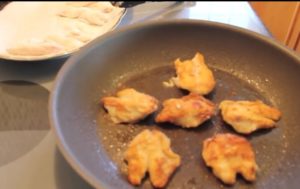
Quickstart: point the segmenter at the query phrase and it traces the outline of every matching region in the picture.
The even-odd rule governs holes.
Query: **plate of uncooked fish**
[[[125,12],[125,8],[113,5],[111,2],[104,2],[97,2],[10,2],[5,5],[0,12],[0,23],[1,27],[0,34],[0,58],[8,60],[27,61],[33,61],[50,59],[68,56],[81,48],[91,41],[107,32],[112,30],[117,26]]]

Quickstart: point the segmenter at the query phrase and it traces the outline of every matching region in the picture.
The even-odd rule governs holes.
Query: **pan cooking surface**
[[[154,122],[155,116],[159,111],[136,124],[116,124],[112,123],[102,106],[99,106],[98,124],[99,124],[98,132],[101,144],[116,166],[122,179],[127,180],[126,173],[126,165],[122,158],[129,142],[139,133],[145,129],[158,129],[165,133],[171,140],[172,149],[182,157],[182,162],[180,167],[171,178],[167,188],[225,188],[230,186],[223,185],[213,174],[210,168],[206,167],[201,155],[202,149],[202,141],[207,138],[212,136],[217,133],[235,133],[231,127],[222,121],[219,110],[213,118],[197,128],[189,129],[185,129],[168,123],[158,124]],[[271,182],[275,178],[276,172],[284,158],[288,143],[283,128],[282,130],[283,122],[278,122],[277,128],[269,130],[260,130],[246,137],[253,146],[260,171],[258,172],[256,182],[252,183],[248,183],[239,176],[234,188],[254,188],[252,187],[262,188],[266,181]],[[168,81],[171,77],[175,76],[175,69],[171,66],[162,66],[150,70],[123,78],[115,89],[106,93],[106,95],[113,95],[119,90],[124,88],[131,87],[157,98],[161,103],[168,98],[178,98],[189,93],[175,87],[169,88],[162,85],[163,81]],[[272,105],[267,96],[263,96],[255,87],[227,72],[217,69],[213,70],[217,83],[213,92],[206,96],[218,106],[222,100],[261,100],[267,104]],[[147,175],[143,183],[139,188],[153,188]],[[273,157],[276,153],[276,158]]]

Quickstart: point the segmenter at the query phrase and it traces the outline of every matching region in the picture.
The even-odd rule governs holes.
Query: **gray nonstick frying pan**
[[[123,153],[131,139],[144,129],[159,129],[171,139],[172,149],[182,157],[182,164],[170,179],[167,188],[173,189],[196,188],[239,188],[280,189],[284,188],[295,189],[299,188],[300,180],[300,133],[299,126],[300,118],[299,114],[300,110],[300,58],[290,50],[270,39],[244,29],[214,22],[190,20],[174,20],[172,21],[158,21],[129,26],[109,33],[97,39],[72,56],[64,65],[57,76],[50,100],[50,111],[51,124],[56,136],[58,145],[63,154],[74,169],[93,186],[97,188],[120,188],[125,189],[134,188],[128,181],[125,173],[126,165],[123,159]],[[237,133],[222,121],[219,112],[209,121],[197,128],[191,129],[185,129],[169,124],[157,124],[153,121],[155,114],[136,124],[112,124],[102,106],[99,102],[101,97],[115,94],[120,88],[131,87],[154,96],[162,102],[166,98],[183,96],[187,92],[174,88],[166,88],[162,83],[176,74],[172,63],[176,58],[191,59],[197,51],[204,55],[207,64],[213,71],[217,81],[216,87],[212,93],[206,96],[218,105],[224,99],[243,100],[253,100],[258,99],[281,110],[283,115],[276,128],[269,130],[260,130],[250,135],[245,136],[253,146],[259,168],[256,181],[252,183],[245,182],[243,178],[238,175],[237,182],[233,187],[225,185],[213,175],[211,169],[206,167],[201,156],[203,140],[217,133]],[[136,188],[153,188],[147,175],[141,186]]]

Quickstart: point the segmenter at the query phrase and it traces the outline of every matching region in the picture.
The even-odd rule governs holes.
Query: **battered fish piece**
[[[236,181],[236,174],[239,173],[248,181],[255,181],[256,177],[256,171],[259,169],[256,163],[255,156],[251,144],[244,138],[236,135],[230,134],[218,134],[213,137],[206,139],[203,143],[203,147],[202,156],[207,166],[212,167],[213,173],[226,184],[234,184]]]
[[[74,2],[72,3],[67,3],[58,14],[59,16],[64,17],[76,19],[78,19],[87,23],[91,25],[102,26],[106,24],[106,23],[110,21],[111,22],[113,18],[119,15],[121,15],[125,8],[121,8],[113,6],[110,2]]]
[[[225,122],[231,125],[237,132],[245,134],[250,134],[250,133],[262,128],[271,128],[275,127],[275,121],[279,120],[281,116],[281,112],[275,108],[269,106],[260,101],[234,101],[226,100],[221,102],[220,107],[222,116]]]
[[[154,187],[159,188],[163,188],[167,183],[169,178],[176,169],[180,164],[181,160],[180,156],[173,152],[170,146],[170,139],[166,135],[161,132],[157,130],[151,130],[153,131],[147,129],[138,134],[130,143],[128,148],[125,154],[125,159],[128,164],[128,179],[131,184],[136,185],[140,185],[143,178],[148,170],[150,176],[150,180]]]
[[[89,6],[95,3],[97,2],[90,1],[92,2],[84,1],[73,1],[75,2],[71,1],[69,2],[67,2],[66,5],[76,7],[82,7]]]
[[[170,122],[177,125],[187,128],[197,127],[198,126],[210,118],[214,114],[215,108],[214,104],[200,95],[194,93],[190,93],[190,94],[179,99],[173,98],[167,100],[163,102],[163,108],[161,112],[157,116],[155,120],[157,122]]]
[[[188,90],[188,91],[196,93],[201,95],[205,95],[211,92],[215,86],[215,80],[212,72],[207,66],[205,63],[203,55],[199,53],[196,53],[192,60],[186,60],[182,62],[180,59],[175,60],[175,65],[177,77],[172,79],[174,80],[173,81],[177,87]]]
[[[89,2],[83,1],[79,2],[79,1],[77,2],[70,2],[66,3],[67,6],[78,7],[86,7],[94,9],[98,9],[96,10],[103,12],[108,13],[112,11],[114,10],[112,9],[121,9],[121,8],[113,6],[109,1],[105,2],[106,1],[96,2],[95,1]]]
[[[116,97],[105,97],[101,99],[102,103],[103,103],[105,108],[108,112],[110,116],[112,121],[115,123],[134,123],[145,118],[147,116],[157,110],[158,106],[158,100],[151,96],[137,91],[136,90],[131,88],[127,88],[122,90],[117,93]]]
[[[39,56],[52,55],[57,53],[64,52],[64,47],[53,41],[48,40],[44,39],[34,38],[33,38],[26,40],[22,41],[11,47],[7,49],[6,50],[8,54],[19,56]]]
[[[102,13],[102,12],[85,7],[68,7],[58,14],[60,16],[70,18],[78,18],[88,23],[88,24],[100,26],[104,25],[108,20],[107,15]]]
[[[46,37],[46,40],[52,41],[60,45],[68,52],[72,51],[76,49],[79,49],[83,44],[82,42],[73,38],[67,36],[61,35],[50,35]]]
[[[93,2],[95,3],[89,5],[87,6],[93,9],[95,9],[104,13],[109,13],[113,11],[115,9],[124,9],[119,7],[114,6],[109,2]]]

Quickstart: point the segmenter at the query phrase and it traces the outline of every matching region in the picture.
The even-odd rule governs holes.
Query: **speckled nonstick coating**
[[[298,56],[281,45],[256,33],[239,28],[223,24],[205,21],[185,20],[175,20],[171,21],[159,21],[130,26],[107,34],[99,38],[71,57],[59,72],[50,100],[50,114],[52,127],[55,132],[59,148],[73,168],[95,188],[135,188],[127,182],[125,172],[126,167],[123,158],[123,153],[130,140],[143,129],[158,129],[165,133],[172,140],[172,149],[182,157],[182,165],[171,178],[167,188],[252,188],[280,189],[285,188],[294,189],[299,188],[300,172],[300,132],[299,128],[300,116],[300,92],[299,88],[300,78],[300,60]],[[274,129],[258,131],[246,137],[253,146],[260,169],[257,175],[257,180],[253,183],[245,182],[240,175],[235,185],[231,187],[222,184],[212,173],[211,169],[206,167],[201,156],[202,144],[203,140],[217,133],[235,133],[233,129],[222,121],[218,110],[213,118],[197,128],[191,129],[185,129],[169,124],[156,124],[153,120],[155,114],[137,124],[131,125],[122,124],[116,125],[111,123],[99,101],[101,97],[114,94],[119,88],[132,87],[156,97],[161,101],[168,98],[181,96],[187,93],[176,88],[166,88],[161,84],[175,74],[173,65],[173,61],[179,57],[183,59],[192,58],[197,51],[204,54],[207,64],[214,72],[217,82],[216,88],[207,97],[218,105],[221,100],[228,99],[262,100],[266,103],[279,108],[283,114],[282,118]],[[147,176],[139,188],[152,188]]]

